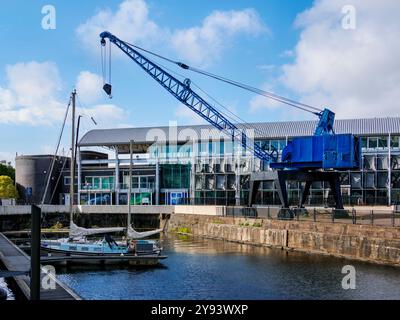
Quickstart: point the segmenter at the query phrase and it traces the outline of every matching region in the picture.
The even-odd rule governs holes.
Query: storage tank
[[[22,200],[26,203],[32,203],[41,204],[42,199],[45,188],[48,175],[53,157],[52,155],[24,155],[16,157],[16,182]],[[66,158],[64,157],[57,156],[51,176],[49,186],[45,200],[46,204],[50,202],[50,199],[53,192],[57,187],[57,182],[60,172]],[[58,199],[53,198],[51,202],[53,203],[57,203]]]

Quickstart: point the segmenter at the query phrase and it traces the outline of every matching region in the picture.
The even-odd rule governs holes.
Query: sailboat
[[[121,260],[129,261],[134,260],[138,264],[156,264],[159,260],[167,257],[161,255],[162,249],[158,246],[156,241],[150,240],[144,240],[143,238],[157,234],[163,231],[162,229],[140,232],[136,231],[131,225],[130,218],[130,201],[128,201],[129,209],[128,208],[127,228],[122,227],[100,228],[85,228],[77,226],[73,220],[74,213],[73,208],[73,192],[74,164],[74,152],[72,151],[71,162],[71,173],[70,222],[69,236],[58,240],[51,240],[43,239],[41,242],[41,249],[50,255],[55,254],[61,254],[70,257],[79,257],[83,259],[86,257],[98,257],[100,261],[104,262],[107,257],[114,262]],[[74,90],[71,97],[72,103],[72,142],[72,146],[71,150],[75,149],[74,138],[75,99],[76,91]],[[111,237],[110,233],[125,231],[126,230],[127,242],[117,242]],[[95,235],[105,235],[101,240],[91,240],[86,237]],[[130,177],[132,167],[130,165]],[[93,263],[93,258],[89,260]],[[114,259],[120,257],[122,259]]]
[[[111,237],[110,233],[117,232],[125,230],[125,228],[90,228],[90,229],[79,227],[72,222],[69,237],[56,240],[41,240],[41,249],[51,254],[52,253],[64,254],[70,256],[91,256],[95,255],[104,258],[104,256],[114,256],[118,255],[126,257],[154,256],[162,258],[161,255],[162,248],[158,247],[157,241],[142,239],[159,233],[164,229],[158,229],[149,231],[141,232],[136,231],[129,225],[127,229],[127,242],[117,242]],[[104,234],[104,237],[100,240],[93,241],[88,239],[87,236],[95,235]]]

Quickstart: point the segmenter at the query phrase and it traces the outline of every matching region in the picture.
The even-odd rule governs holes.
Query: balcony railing
[[[116,189],[116,185],[115,183],[111,183],[95,184],[94,185],[88,184],[83,183],[82,185],[81,183],[81,191],[115,191]],[[132,184],[132,189],[135,190],[139,189],[154,190],[155,188],[155,183],[143,183],[139,184]],[[129,184],[121,183],[119,184],[118,185],[118,189],[121,190],[128,190],[129,188]]]

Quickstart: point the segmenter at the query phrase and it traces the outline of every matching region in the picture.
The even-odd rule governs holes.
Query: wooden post
[[[31,210],[31,263],[30,286],[30,300],[40,300],[40,277],[41,273],[40,266],[40,252],[41,230],[41,208],[35,205],[32,205]]]

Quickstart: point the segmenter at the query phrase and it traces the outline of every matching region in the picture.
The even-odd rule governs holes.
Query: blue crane
[[[312,113],[320,117],[313,136],[301,137],[296,137],[291,140],[282,152],[281,160],[279,161],[277,150],[267,151],[246,136],[245,131],[236,125],[199,95],[191,89],[191,79],[186,79],[182,82],[155,63],[136,50],[137,46],[125,42],[109,32],[105,31],[100,34],[102,47],[106,45],[106,38],[116,46],[143,69],[149,75],[178,100],[200,116],[216,128],[227,134],[233,140],[240,141],[243,148],[251,150],[262,162],[270,164],[271,168],[276,169],[282,176],[286,174],[291,179],[298,175],[306,182],[306,190],[308,181],[315,181],[319,179],[318,170],[356,169],[360,167],[360,144],[357,137],[351,134],[334,134],[334,122],[335,114],[329,109],[320,110],[270,93],[262,92],[258,89],[247,86],[234,81],[201,71],[200,72],[226,82],[269,97],[309,112],[305,107],[313,108]],[[329,173],[325,173],[320,179],[338,184],[337,173],[333,179]],[[182,63],[169,60],[184,69],[199,70]],[[107,94],[111,95],[111,84],[107,83],[103,87]],[[280,194],[283,206],[288,207],[287,199]],[[335,195],[337,207],[342,207],[341,200]],[[263,180],[271,178],[263,176]],[[274,180],[279,179],[275,175]],[[254,181],[258,181],[255,176]]]

